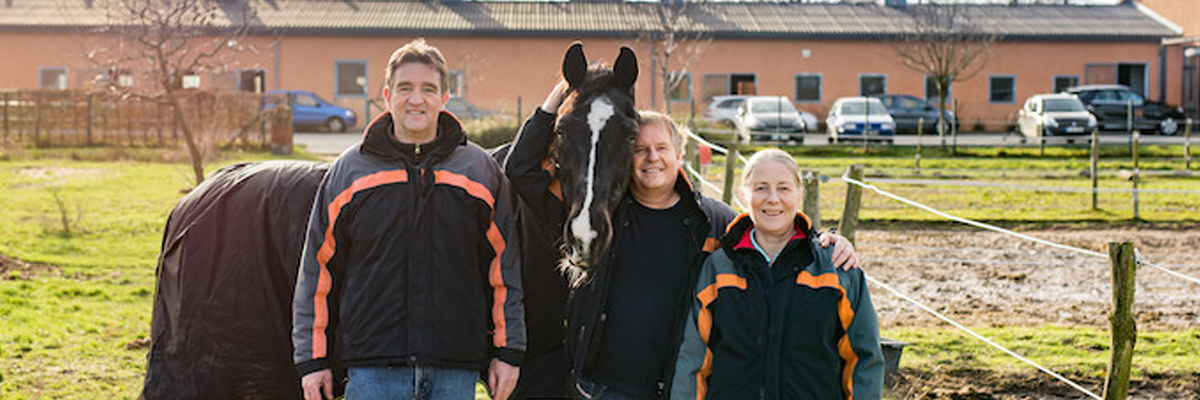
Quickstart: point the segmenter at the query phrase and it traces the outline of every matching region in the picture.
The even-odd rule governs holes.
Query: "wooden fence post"
[[[87,145],[92,146],[94,145],[93,138],[93,127],[94,105],[94,95],[91,91],[87,95],[87,104],[86,123]]]
[[[5,92],[3,96],[3,121],[4,139],[7,141],[9,134],[9,105],[10,93]]]
[[[839,233],[848,239],[851,243],[855,243],[855,235],[858,222],[859,211],[861,204],[862,187],[857,185],[847,183],[846,199],[839,227]],[[864,176],[864,167],[860,164],[854,164],[849,167],[848,172],[849,177],[861,182]]]
[[[1135,290],[1136,260],[1134,248],[1132,242],[1109,242],[1109,255],[1112,266],[1112,307],[1109,317],[1111,329],[1111,351],[1103,394],[1104,400],[1125,400],[1128,394],[1132,358],[1137,335],[1136,324],[1131,311],[1134,300]]]
[[[739,158],[739,151],[731,146],[730,147],[726,155],[726,160],[724,181],[722,199],[726,204],[732,204],[732,198],[734,176],[734,172],[736,163]]]
[[[918,119],[917,132],[917,144],[915,157],[914,172],[916,174],[921,174],[920,166],[922,146],[923,130],[923,117]]]
[[[810,219],[812,223],[812,230],[817,232],[820,228],[819,185],[819,172],[815,170],[804,170],[803,173],[804,196],[803,201],[803,211]]]
[[[1188,123],[1186,129],[1183,130],[1183,172],[1192,172],[1192,119],[1188,118]],[[8,121],[5,119],[5,133],[8,134]],[[7,109],[6,107],[5,118],[8,117]]]
[[[1134,130],[1132,134],[1132,147],[1133,169],[1132,181],[1133,183],[1132,199],[1133,207],[1133,220],[1136,221],[1140,219],[1139,208],[1139,194],[1138,187],[1140,170],[1139,167],[1139,148],[1140,130]]]
[[[1095,128],[1092,132],[1091,139],[1090,169],[1091,185],[1092,189],[1091,194],[1091,203],[1093,212],[1098,210],[1098,168],[1099,146],[1099,129]]]

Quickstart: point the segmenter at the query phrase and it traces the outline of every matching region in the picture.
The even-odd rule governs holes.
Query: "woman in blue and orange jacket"
[[[878,323],[861,269],[842,271],[833,266],[830,250],[816,243],[809,218],[798,210],[802,196],[798,166],[792,157],[779,149],[765,149],[753,155],[743,170],[742,197],[751,209],[731,223],[720,248],[705,261],[697,283],[672,386],[671,399],[881,399],[884,366],[879,343]]]

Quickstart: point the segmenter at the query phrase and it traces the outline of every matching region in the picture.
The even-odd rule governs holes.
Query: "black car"
[[[916,133],[918,122],[923,120],[923,133],[930,134],[937,134],[936,126],[938,117],[937,106],[915,96],[900,94],[886,94],[875,96],[880,99],[895,121],[897,133]],[[947,123],[947,134],[951,125],[955,123],[954,113],[946,110],[945,115]]]
[[[1105,85],[1087,85],[1068,88],[1067,93],[1075,94],[1098,120],[1098,126],[1103,130],[1128,130],[1128,112],[1131,101],[1133,110],[1133,128],[1145,132],[1157,132],[1163,135],[1174,135],[1180,131],[1180,123],[1185,118],[1181,108],[1147,100],[1124,85],[1107,84]]]

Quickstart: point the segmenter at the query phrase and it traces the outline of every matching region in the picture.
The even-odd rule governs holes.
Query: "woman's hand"
[[[540,107],[542,111],[553,114],[557,114],[559,108],[562,104],[566,96],[566,94],[569,88],[568,83],[564,80],[560,80],[548,95]]]

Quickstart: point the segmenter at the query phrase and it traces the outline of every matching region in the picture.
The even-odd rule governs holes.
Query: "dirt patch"
[[[58,267],[50,265],[34,263],[30,263],[14,259],[0,253],[0,279],[11,280],[26,280],[44,276],[62,276],[62,271]]]
[[[924,371],[902,368],[888,386],[888,393],[897,399],[995,400],[1006,399],[1026,399],[1049,400],[1087,398],[1081,392],[1047,375],[1034,371],[1027,373],[1001,373],[971,369]],[[1129,399],[1189,399],[1193,400],[1200,399],[1200,374],[1161,375],[1148,378],[1131,380]],[[1072,378],[1074,382],[1098,395],[1103,392],[1103,379]]]
[[[951,319],[969,326],[1035,326],[1050,325],[1106,328],[1111,298],[1111,275],[1109,259],[1057,248],[988,231],[952,229],[948,230],[879,230],[858,232],[858,251],[866,263],[866,271],[877,279],[947,315]],[[1021,232],[1037,238],[1107,254],[1107,242],[1130,241],[1148,261],[1191,277],[1200,277],[1200,229],[1150,229],[1128,227],[1108,229],[1043,229]],[[1200,286],[1144,265],[1137,272],[1135,313],[1140,330],[1175,330],[1200,327]],[[944,324],[934,316],[879,288],[872,287],[872,296],[884,328],[907,326],[935,326]]]

